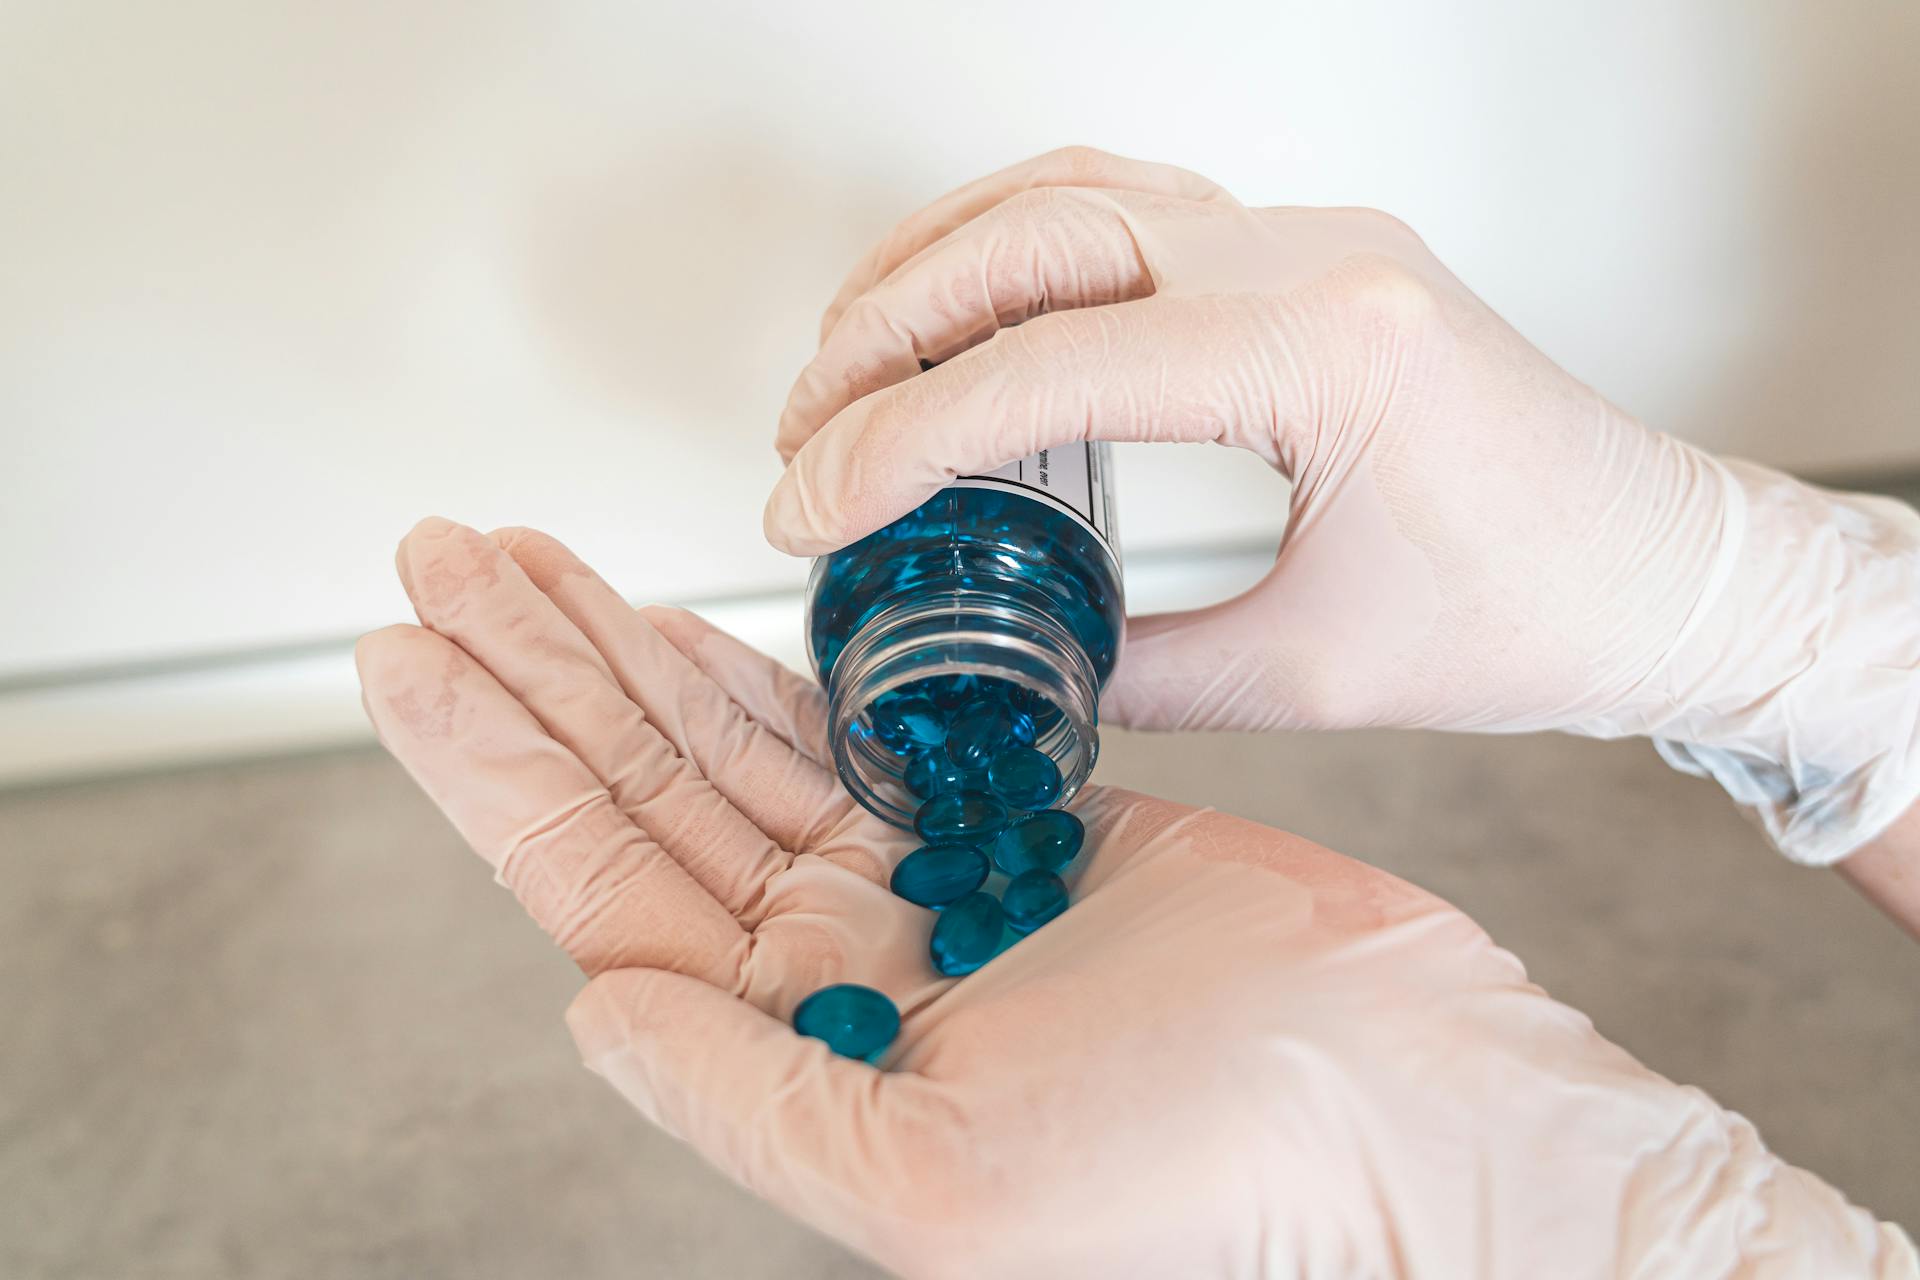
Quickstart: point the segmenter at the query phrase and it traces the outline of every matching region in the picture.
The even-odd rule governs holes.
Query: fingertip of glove
[[[356,669],[364,685],[390,668],[424,632],[418,627],[410,624],[398,623],[374,630],[359,637],[354,646],[354,658]]]
[[[416,522],[397,544],[395,551],[395,567],[403,585],[411,595],[412,585],[411,563],[427,544],[439,542],[459,533],[464,527],[445,517],[430,515]]]
[[[437,515],[429,515],[420,519],[402,539],[402,546],[418,541],[443,538],[459,530],[462,526],[447,518]]]
[[[612,969],[592,977],[567,1008],[565,1020],[584,1062],[592,1069],[598,1061],[632,1049],[635,1029],[644,1025],[653,990],[670,975],[647,969]]]
[[[510,550],[516,545],[529,542],[553,541],[549,535],[526,526],[511,525],[493,528],[485,535],[488,539],[504,550]]]
[[[791,472],[776,484],[763,510],[763,534],[771,546],[785,554],[802,557],[818,555],[832,548],[808,530],[805,518],[805,504],[797,485],[790,478]]]
[[[613,994],[609,987],[610,974],[603,974],[590,980],[569,1005],[563,1017],[585,1064],[592,1068],[596,1060],[624,1045],[624,1036],[619,1033],[619,1022],[611,1016]]]

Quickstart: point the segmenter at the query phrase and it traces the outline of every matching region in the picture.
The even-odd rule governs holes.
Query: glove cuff
[[[1920,513],[1892,499],[1825,491],[1748,462],[1725,462],[1730,492],[1719,588],[1707,593],[1649,689],[1644,722],[1664,760],[1680,771],[1717,780],[1790,860],[1828,866],[1875,838],[1920,797]]]

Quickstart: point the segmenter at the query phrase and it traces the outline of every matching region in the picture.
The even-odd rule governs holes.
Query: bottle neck
[[[924,678],[956,675],[991,676],[1028,690],[1059,710],[1060,716],[1041,729],[1033,745],[1053,758],[1063,777],[1059,803],[1067,802],[1088,779],[1097,756],[1098,677],[1091,662],[1070,633],[1048,613],[1006,593],[960,589],[932,599],[897,603],[878,612],[856,632],[839,656],[829,679],[829,735],[839,776],[852,794],[869,810],[896,826],[910,827],[920,801],[904,787],[907,760],[885,746],[873,733],[865,711],[877,697]]]

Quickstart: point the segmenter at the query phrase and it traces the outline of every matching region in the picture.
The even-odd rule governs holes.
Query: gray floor
[[[559,1016],[578,981],[384,756],[358,752],[0,794],[0,1017],[9,1037],[0,1076],[0,1273],[10,1277],[180,1276],[857,1277],[871,1270],[748,1198],[642,1122],[578,1066]],[[1756,1121],[1775,1147],[1893,1219],[1920,1222],[1920,951],[1833,878],[1779,863],[1708,786],[1669,775],[1643,744],[1375,735],[1260,740],[1111,737],[1101,777],[1275,822],[1392,869],[1455,900],[1528,961],[1536,977],[1659,1070],[1703,1086]]]

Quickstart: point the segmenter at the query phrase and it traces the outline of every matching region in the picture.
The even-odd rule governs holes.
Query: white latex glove
[[[1080,809],[1091,833],[1072,908],[971,977],[939,979],[925,957],[931,915],[887,893],[883,880],[910,842],[850,802],[828,765],[820,691],[687,613],[630,608],[555,541],[523,530],[483,536],[434,520],[402,545],[400,572],[424,624],[371,634],[358,650],[368,708],[383,740],[591,980],[568,1014],[584,1059],[648,1116],[753,1190],[903,1274],[932,1277],[1238,1277],[1912,1276],[1920,1272],[1910,1241],[1766,1151],[1746,1121],[1649,1072],[1527,981],[1520,965],[1455,909],[1412,886],[1287,833],[1131,793],[1094,787]],[[815,988],[844,979],[879,987],[900,1005],[905,1025],[881,1072],[788,1029],[793,1006]]]
[[[791,463],[766,508],[769,538],[799,556],[831,551],[903,514],[951,479],[1071,440],[1216,441],[1252,450],[1293,481],[1287,531],[1271,574],[1240,598],[1189,613],[1135,619],[1103,711],[1112,722],[1147,728],[1331,728],[1378,725],[1497,731],[1559,728],[1597,735],[1651,734],[1680,767],[1713,773],[1795,860],[1830,863],[1872,838],[1920,796],[1920,516],[1889,499],[1826,493],[1755,465],[1723,461],[1647,429],[1547,360],[1457,281],[1404,225],[1368,209],[1245,209],[1204,178],[1075,149],[1051,154],[966,187],[907,220],[848,279],[781,419],[778,446]]]

